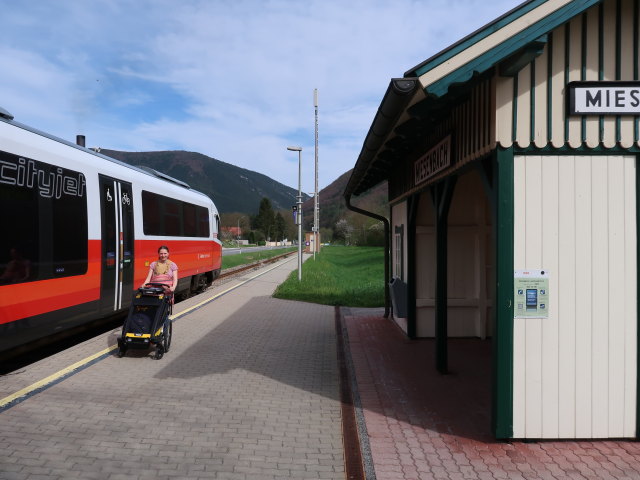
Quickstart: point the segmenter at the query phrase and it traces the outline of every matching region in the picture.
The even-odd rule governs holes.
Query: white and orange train
[[[221,243],[218,238],[219,215],[211,199],[182,182],[150,169],[136,168],[83,147],[51,136],[16,122],[7,111],[0,110],[0,353],[71,328],[126,312],[130,305],[134,290],[144,281],[151,261],[156,260],[158,247],[165,244],[170,250],[170,258],[180,266],[177,293],[195,291],[211,284],[221,270]]]

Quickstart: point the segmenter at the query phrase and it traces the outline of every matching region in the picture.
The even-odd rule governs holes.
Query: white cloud
[[[116,0],[36,2],[0,1],[3,18],[0,46],[0,104],[23,122],[68,139],[84,132],[90,145],[129,150],[178,149],[196,151],[248,169],[259,171],[287,185],[297,187],[297,158],[285,149],[290,143],[303,145],[304,184],[313,185],[312,168],[305,167],[313,158],[314,136],[313,88],[319,88],[320,185],[325,186],[353,166],[388,83],[422,61],[515,6],[518,1],[442,0],[351,1],[323,0],[216,1],[194,0]]]

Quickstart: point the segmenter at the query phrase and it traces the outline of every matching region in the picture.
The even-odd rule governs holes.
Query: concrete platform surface
[[[130,352],[123,359],[110,355],[0,413],[0,479],[209,479],[344,479],[344,467],[333,307],[278,300],[271,297],[273,291],[297,265],[296,259],[289,258],[269,267],[215,287],[205,295],[217,295],[259,273],[257,277],[175,320],[171,350],[160,360],[153,360],[147,351]],[[114,331],[1,379],[3,394],[31,383],[93,352],[112,346],[119,332]],[[175,311],[195,306],[181,301]]]

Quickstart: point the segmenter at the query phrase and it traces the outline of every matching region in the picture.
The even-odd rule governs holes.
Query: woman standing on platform
[[[166,285],[172,294],[177,287],[178,281],[178,266],[169,259],[169,248],[166,246],[160,246],[158,250],[158,260],[151,263],[148,274],[142,286],[143,286],[149,283],[160,283]]]

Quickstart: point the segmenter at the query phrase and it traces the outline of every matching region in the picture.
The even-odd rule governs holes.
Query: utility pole
[[[316,87],[314,90],[315,123],[315,180],[314,203],[314,259],[315,260],[316,253],[319,249],[319,210],[318,187],[318,91]]]

